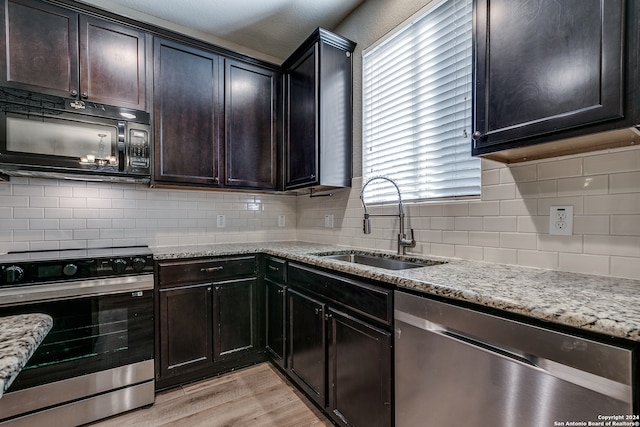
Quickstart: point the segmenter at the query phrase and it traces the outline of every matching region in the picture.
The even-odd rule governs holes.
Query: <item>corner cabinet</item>
[[[391,330],[393,310],[392,291],[375,285],[338,276],[298,264],[290,263],[287,270],[288,284],[288,352],[287,373],[292,380],[327,413],[337,425],[348,427],[390,427],[392,423],[392,334]]]
[[[316,186],[339,187],[347,187],[351,186],[352,170],[352,93],[353,89],[352,62],[352,53],[355,47],[355,43],[325,30],[319,27],[291,56],[283,65],[285,76],[285,98],[286,120],[285,151],[286,162],[285,179],[285,189],[296,189]]]
[[[241,257],[161,261],[157,263],[157,286],[156,389],[166,388],[264,360],[259,329],[261,312],[259,290],[257,284],[257,267],[255,255]]]
[[[264,261],[265,267],[264,275],[265,293],[266,328],[265,343],[266,349],[270,356],[272,361],[283,369],[286,367],[286,320],[287,306],[286,261],[281,259],[266,256]]]
[[[640,109],[635,87],[638,81],[638,57],[635,53],[638,47],[638,2],[621,0],[572,0],[566,1],[474,0],[474,97],[472,153],[505,162],[528,160],[628,144],[633,132],[612,133],[607,137],[587,138],[591,134],[628,128],[639,123]]]
[[[5,0],[0,3],[0,23],[3,40],[0,58],[0,86],[10,87],[69,98],[141,110],[147,110],[147,95],[146,84],[151,80],[147,73],[151,71],[147,66],[151,40],[151,35],[131,27],[81,14],[76,11],[33,0]]]

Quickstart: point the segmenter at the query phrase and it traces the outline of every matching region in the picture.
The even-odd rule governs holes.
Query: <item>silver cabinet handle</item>
[[[215,266],[217,267],[213,267],[201,268],[200,271],[202,272],[206,272],[208,273],[223,270],[224,267],[222,266]]]

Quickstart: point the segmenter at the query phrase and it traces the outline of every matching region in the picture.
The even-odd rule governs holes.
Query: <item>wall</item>
[[[482,197],[472,200],[407,204],[408,226],[414,228],[418,244],[413,252],[426,255],[447,256],[560,270],[640,279],[640,152],[637,147],[529,163],[509,167],[487,160],[482,160]],[[352,189],[334,191],[334,197],[318,199],[298,197],[298,240],[332,243],[395,251],[398,226],[396,218],[372,218],[373,234],[362,234],[363,209],[359,197],[362,178],[355,178]],[[390,2],[374,0],[366,2],[334,31],[358,42],[354,58],[354,176],[361,176],[362,107],[361,102],[361,59],[362,51],[419,10],[429,1],[399,1]],[[573,205],[575,215],[573,236],[552,236],[548,234],[549,209],[550,205]],[[397,206],[371,207],[370,213],[397,213]],[[334,229],[324,228],[324,216],[334,214]]]
[[[153,189],[139,185],[99,183],[27,178],[12,178],[10,183],[0,183],[0,252],[15,251],[138,245],[160,246],[182,244],[254,242],[296,240],[296,197],[280,195],[182,190]],[[217,215],[226,215],[226,228],[217,228]],[[285,227],[278,227],[278,215],[285,215]]]

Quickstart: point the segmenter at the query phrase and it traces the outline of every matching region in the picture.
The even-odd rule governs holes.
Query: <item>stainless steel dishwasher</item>
[[[601,425],[587,423],[613,420],[612,415],[625,422],[634,420],[632,384],[634,346],[618,347],[542,328],[405,293],[395,291],[395,377],[396,427],[446,427],[450,426],[481,427],[538,427],[568,425]]]

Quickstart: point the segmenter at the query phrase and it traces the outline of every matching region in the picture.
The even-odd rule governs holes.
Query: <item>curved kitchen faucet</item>
[[[412,248],[416,246],[416,242],[414,238],[414,230],[411,228],[411,239],[407,239],[404,228],[404,221],[405,215],[403,211],[403,208],[400,189],[396,182],[390,178],[383,176],[374,176],[366,181],[362,187],[360,197],[364,210],[363,230],[364,234],[371,234],[370,216],[399,216],[398,253],[399,254],[406,254],[406,248],[411,247]],[[367,185],[374,180],[385,180],[393,184],[397,191],[398,195],[398,215],[384,214],[368,214],[367,207],[364,198],[364,192]]]

